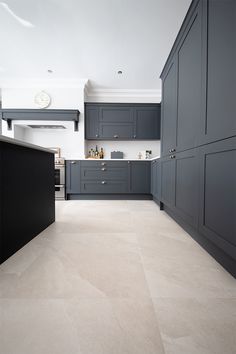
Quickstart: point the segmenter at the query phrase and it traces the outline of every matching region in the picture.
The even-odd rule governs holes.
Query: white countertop
[[[46,152],[53,153],[54,155],[54,151],[51,150],[43,147],[41,146],[36,145],[32,144],[22,141],[13,138],[5,137],[7,136],[0,135],[0,142],[3,142],[12,144],[29,148]]]
[[[113,159],[109,158],[99,159],[86,158],[82,159],[78,159],[76,160],[85,161],[152,161],[160,158],[159,156],[157,157],[155,157],[147,159],[139,159],[135,158],[125,159]]]

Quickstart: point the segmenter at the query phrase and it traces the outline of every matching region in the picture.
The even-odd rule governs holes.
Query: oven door
[[[55,185],[59,186],[60,185],[64,185],[65,183],[65,166],[63,165],[55,165]]]

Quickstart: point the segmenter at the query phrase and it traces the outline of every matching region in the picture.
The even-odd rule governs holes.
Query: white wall
[[[17,138],[38,145],[46,147],[60,147],[62,156],[68,159],[77,159],[84,158],[84,150],[85,146],[84,137],[84,91],[83,87],[47,87],[47,82],[43,87],[7,88],[2,88],[2,108],[18,108],[33,109],[37,108],[34,103],[34,98],[35,94],[43,89],[53,98],[49,109],[77,109],[80,111],[79,124],[79,131],[75,133],[73,122],[54,122],[47,121],[46,124],[56,124],[63,125],[67,128],[61,131],[57,130],[35,130],[28,128],[23,130],[16,126],[22,125],[22,127],[32,124],[45,124],[45,121],[19,121],[15,123],[13,121],[13,131],[7,131],[5,122],[3,122],[3,135]]]
[[[110,158],[110,155],[111,151],[122,151],[124,154],[124,158],[127,159],[138,158],[138,153],[141,151],[147,150],[151,150],[152,152],[152,157],[159,157],[160,155],[160,141],[149,141],[151,140],[145,141],[93,141],[89,140],[91,141],[87,141],[86,148],[86,154],[88,154],[88,151],[92,148],[94,149],[97,145],[99,149],[99,151],[102,146],[104,148],[105,158]]]

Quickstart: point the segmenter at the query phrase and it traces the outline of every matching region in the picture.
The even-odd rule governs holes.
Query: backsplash
[[[86,141],[85,150],[86,154],[88,154],[88,152],[91,148],[95,148],[96,144],[97,145],[99,149],[99,151],[102,146],[104,150],[104,158],[110,158],[110,153],[113,151],[122,151],[124,154],[124,159],[133,159],[138,158],[138,155],[140,151],[149,150],[153,151],[152,152],[151,158],[152,157],[160,156],[160,141],[158,140],[150,141],[98,141],[88,140],[90,141]]]

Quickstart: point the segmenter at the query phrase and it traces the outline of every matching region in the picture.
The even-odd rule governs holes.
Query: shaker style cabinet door
[[[176,149],[176,132],[177,110],[177,63],[175,59],[174,59],[169,66],[168,70],[166,74],[162,79],[162,96],[161,119],[161,144],[162,156],[168,155],[171,149]]]
[[[175,161],[168,156],[169,157],[163,158],[161,160],[161,201],[168,206],[168,207],[173,208],[174,204],[175,188]]]
[[[235,68],[236,62],[236,0],[208,0],[208,53],[207,57],[208,61],[207,68],[207,108],[206,113],[201,121],[200,145],[206,143],[231,137],[236,135],[236,72]]]
[[[130,168],[130,193],[139,194],[149,194],[150,192],[150,163],[148,162],[143,161],[138,162],[133,161],[129,164]]]
[[[135,123],[136,127],[136,131],[133,138],[146,140],[151,139],[160,139],[160,105],[151,106],[143,105],[145,106],[135,107],[134,109]]]
[[[99,108],[93,105],[86,105],[85,112],[86,117],[85,122],[85,138],[88,139],[99,139]]]
[[[200,164],[200,200],[199,211],[200,215],[199,224],[199,231],[214,243],[221,249],[233,258],[236,258],[236,138],[231,138],[203,146],[199,148]]]
[[[197,149],[192,149],[176,154],[175,161],[175,187],[174,208],[176,213],[180,218],[193,227],[197,228],[198,218],[198,206],[199,184],[198,168],[198,164]]]
[[[203,78],[203,66],[204,64],[202,59],[203,53],[202,26],[202,1],[200,1],[190,20],[190,21],[183,35],[183,38],[177,50],[178,60],[178,83],[177,90],[178,94],[177,117],[177,130],[176,134],[177,140],[177,151],[183,151],[192,148],[196,146],[197,134],[199,123],[203,109],[204,101],[205,99],[202,88]]]
[[[80,161],[76,160],[67,160],[66,163],[66,194],[76,194],[80,193]]]

